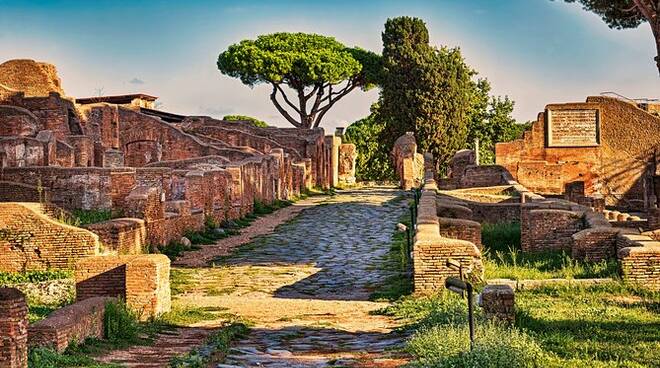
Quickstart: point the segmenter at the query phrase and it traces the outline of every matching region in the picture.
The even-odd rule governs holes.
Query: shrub
[[[139,339],[140,326],[136,314],[127,308],[126,304],[121,300],[110,301],[105,304],[104,327],[104,331],[106,339],[113,343],[120,342],[133,342]]]

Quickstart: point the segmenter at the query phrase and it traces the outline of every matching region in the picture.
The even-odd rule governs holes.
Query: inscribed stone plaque
[[[549,109],[546,113],[547,119],[547,147],[581,147],[596,146],[600,144],[599,117],[599,111],[596,109],[561,109],[553,110]]]

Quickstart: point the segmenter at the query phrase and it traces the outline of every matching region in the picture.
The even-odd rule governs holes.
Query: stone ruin
[[[424,165],[424,159],[423,155],[417,152],[417,144],[413,132],[408,132],[396,140],[392,150],[391,155],[395,172],[400,180],[400,185],[403,189],[408,190],[415,187],[419,187],[423,182],[425,170]]]
[[[610,97],[592,96],[582,103],[550,104],[538,115],[538,119],[520,140],[496,144],[496,163],[504,167],[519,183],[541,195],[563,195],[566,191],[566,186],[573,182],[579,181],[584,183],[584,191],[587,196],[603,196],[606,205],[633,210],[656,207],[660,191],[660,117],[651,113],[655,105],[651,104],[638,105],[632,102]]]
[[[458,271],[450,269],[446,263],[449,258],[456,259],[472,278],[479,278],[483,273],[481,258],[481,224],[520,222],[522,252],[536,252],[548,250],[564,250],[575,259],[592,262],[608,259],[617,259],[622,279],[655,290],[660,290],[660,211],[657,204],[660,193],[660,119],[642,108],[621,100],[603,97],[589,97],[586,103],[549,105],[522,140],[497,144],[497,165],[477,165],[474,150],[457,151],[450,163],[447,177],[441,178],[433,171],[432,157],[426,153],[425,175],[421,176],[416,172],[420,166],[415,159],[418,155],[413,135],[407,134],[399,138],[392,153],[393,161],[403,189],[421,187],[417,227],[413,253],[414,292],[425,293],[443,289],[445,278],[458,275]],[[482,299],[484,306],[494,318],[512,321],[513,295],[507,287],[490,287]]]
[[[327,189],[339,183],[355,183],[355,145],[343,144],[340,136],[325,135],[323,129],[261,128],[246,122],[229,122],[205,116],[186,116],[155,109],[157,97],[144,94],[75,98],[65,95],[54,65],[28,60],[11,60],[0,65],[0,270],[9,272],[52,269],[75,269],[78,303],[36,326],[34,342],[63,348],[71,340],[66,336],[95,336],[99,332],[90,328],[98,314],[92,314],[110,298],[119,297],[144,318],[156,316],[170,309],[169,262],[166,256],[144,253],[181,238],[185,232],[202,230],[209,219],[217,223],[240,218],[252,212],[255,203],[270,204],[276,201],[294,199],[313,187]],[[99,210],[111,212],[115,218],[81,228],[61,222],[74,210]],[[66,317],[80,312],[87,317],[76,320]],[[9,300],[18,299],[12,292],[7,292]],[[3,350],[0,354],[0,367],[5,357]]]

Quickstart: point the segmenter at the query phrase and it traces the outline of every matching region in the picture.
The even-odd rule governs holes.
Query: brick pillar
[[[515,301],[514,290],[508,285],[487,285],[481,294],[481,305],[483,308],[485,316],[489,319],[496,319],[507,322],[512,323],[515,321]]]
[[[24,295],[19,290],[12,288],[0,288],[0,368],[25,368],[28,366],[27,359],[27,343],[28,321],[27,315],[28,310]]]

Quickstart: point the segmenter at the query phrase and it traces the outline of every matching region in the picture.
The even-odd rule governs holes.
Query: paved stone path
[[[254,323],[251,333],[244,340],[238,341],[224,362],[216,367],[390,367],[402,365],[406,361],[401,353],[391,350],[401,345],[404,337],[393,331],[396,321],[371,313],[388,304],[368,301],[369,295],[392,274],[384,265],[397,220],[406,210],[406,202],[397,198],[401,193],[393,189],[372,188],[363,190],[342,192],[305,210],[293,220],[278,227],[273,234],[259,238],[229,255],[214,261],[215,267],[182,270],[195,286],[174,301],[180,305],[220,308]]]

